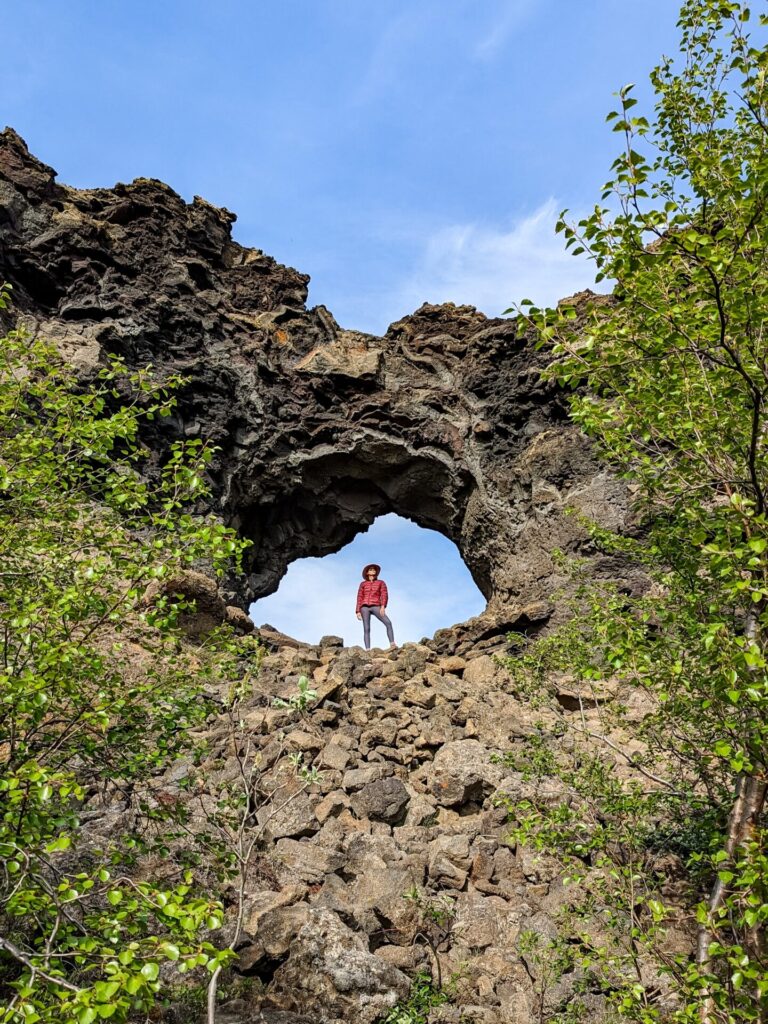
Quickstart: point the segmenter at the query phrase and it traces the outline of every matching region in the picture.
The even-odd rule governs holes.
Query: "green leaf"
[[[95,983],[93,990],[95,998],[101,1002],[106,1002],[112,999],[119,990],[120,986],[118,982],[113,981],[109,982],[100,981]]]
[[[123,986],[129,995],[136,995],[146,984],[145,979],[138,975],[134,975],[128,977],[125,981]]]
[[[149,981],[152,982],[156,981],[159,973],[159,965],[153,962],[147,962],[142,966],[140,974]]]

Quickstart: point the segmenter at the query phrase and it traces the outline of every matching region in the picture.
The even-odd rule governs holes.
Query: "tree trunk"
[[[768,782],[762,776],[740,775],[737,780],[735,798],[729,816],[725,850],[728,856],[718,867],[725,868],[733,864],[740,850],[752,837],[765,804]],[[712,964],[708,946],[716,937],[717,914],[725,899],[728,885],[718,876],[713,885],[707,907],[706,921],[699,926],[696,959],[700,972],[704,975]],[[709,988],[704,987],[700,1017],[702,1024],[715,1024],[715,1004]]]

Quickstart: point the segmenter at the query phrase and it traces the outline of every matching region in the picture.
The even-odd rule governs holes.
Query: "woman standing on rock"
[[[388,590],[385,582],[379,579],[380,566],[375,564],[369,564],[362,571],[363,582],[359,586],[356,605],[356,616],[363,621],[364,633],[364,644],[366,649],[370,649],[370,618],[372,614],[385,625],[389,642],[391,647],[395,646],[392,623],[386,613],[386,607],[388,600]]]

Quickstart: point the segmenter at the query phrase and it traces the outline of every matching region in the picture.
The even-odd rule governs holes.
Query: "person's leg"
[[[370,622],[371,606],[364,606],[361,607],[361,611],[364,634],[364,643],[365,649],[370,649]]]
[[[378,607],[371,607],[369,611],[374,615],[385,625],[389,642],[394,645],[395,641],[394,640],[393,627],[391,621],[385,611],[384,611]]]

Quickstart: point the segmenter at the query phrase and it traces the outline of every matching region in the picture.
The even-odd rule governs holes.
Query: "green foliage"
[[[301,752],[294,752],[288,755],[288,761],[295,771],[298,778],[308,785],[316,784],[320,782],[323,776],[321,771],[314,765],[308,766],[303,763],[305,755]]]
[[[443,974],[439,951],[450,934],[456,913],[455,900],[446,894],[422,889],[417,886],[413,886],[403,894],[403,898],[411,904],[415,911],[418,930],[414,939],[426,943],[431,952],[434,962],[436,990],[443,991]]]
[[[551,376],[573,389],[572,416],[632,487],[641,534],[633,540],[592,527],[594,543],[642,566],[653,585],[633,603],[611,587],[582,585],[578,615],[559,637],[547,640],[515,664],[517,678],[560,670],[590,684],[610,677],[644,687],[651,710],[642,727],[647,753],[628,758],[639,782],[619,782],[608,766],[583,763],[554,770],[580,795],[572,807],[536,808],[520,827],[544,847],[581,859],[592,879],[601,876],[602,909],[625,932],[624,948],[636,966],[634,981],[613,991],[621,1015],[644,1021],[662,1020],[666,1012],[640,964],[650,958],[673,986],[677,1020],[760,1021],[768,999],[764,933],[768,910],[768,870],[764,813],[768,768],[768,447],[768,367],[765,338],[768,266],[768,51],[764,44],[768,19],[731,0],[686,0],[680,11],[681,53],[656,67],[651,77],[657,99],[654,119],[637,116],[631,85],[619,92],[620,107],[607,118],[625,145],[603,192],[603,204],[574,227],[563,216],[557,225],[572,252],[590,254],[599,278],[615,282],[614,294],[552,311],[526,307],[525,315],[554,354]],[[672,913],[646,878],[648,850],[661,841],[686,858],[690,888],[687,909],[698,921],[696,958],[688,961],[665,956],[662,932]],[[610,975],[609,953],[592,950]]]
[[[535,930],[527,929],[518,934],[517,949],[534,981],[539,1022],[547,1021],[551,1024],[575,1024],[587,1018],[587,1010],[584,1002],[579,998],[580,994],[596,987],[595,981],[588,972],[579,972],[575,993],[564,990],[567,995],[552,1005],[551,993],[556,985],[579,970],[584,957],[578,945],[570,941],[562,933],[548,939]]]
[[[414,886],[403,894],[403,898],[411,903],[418,911],[424,925],[432,924],[443,930],[447,930],[456,914],[455,901],[445,894],[430,894]]]
[[[272,702],[274,707],[283,709],[296,710],[303,714],[307,709],[317,698],[317,690],[310,688],[310,682],[307,676],[301,675],[298,680],[297,687],[298,692],[290,696],[287,701],[281,698],[275,697]]]
[[[196,984],[187,979],[182,979],[179,984],[168,987],[163,1001],[164,1019],[173,1024],[185,1024],[202,1019],[206,1010],[208,986],[204,984]],[[264,989],[264,983],[256,977],[235,975],[219,985],[218,998],[223,1003],[241,999],[252,1004],[260,996]]]
[[[155,1003],[168,971],[213,970],[230,958],[201,937],[223,921],[219,902],[195,893],[191,874],[171,865],[162,882],[132,880],[123,869],[132,851],[120,835],[89,833],[87,823],[110,793],[127,798],[191,745],[190,731],[211,709],[199,690],[207,652],[183,652],[172,630],[185,603],[165,597],[147,608],[143,598],[147,586],[203,559],[218,573],[238,560],[242,546],[228,529],[188,511],[206,493],[205,473],[212,451],[198,441],[175,444],[153,485],[142,474],[141,424],[171,412],[175,379],[159,385],[148,371],[129,373],[118,360],[111,360],[90,386],[84,386],[51,346],[15,331],[0,341],[0,859],[0,1021],[4,1024],[85,1024],[102,1019],[121,1021]]]
[[[450,994],[434,985],[429,974],[425,972],[419,972],[413,979],[409,995],[407,999],[400,1002],[384,1017],[380,1019],[380,1024],[428,1024],[428,1016],[431,1009],[441,1006],[450,1001]]]

